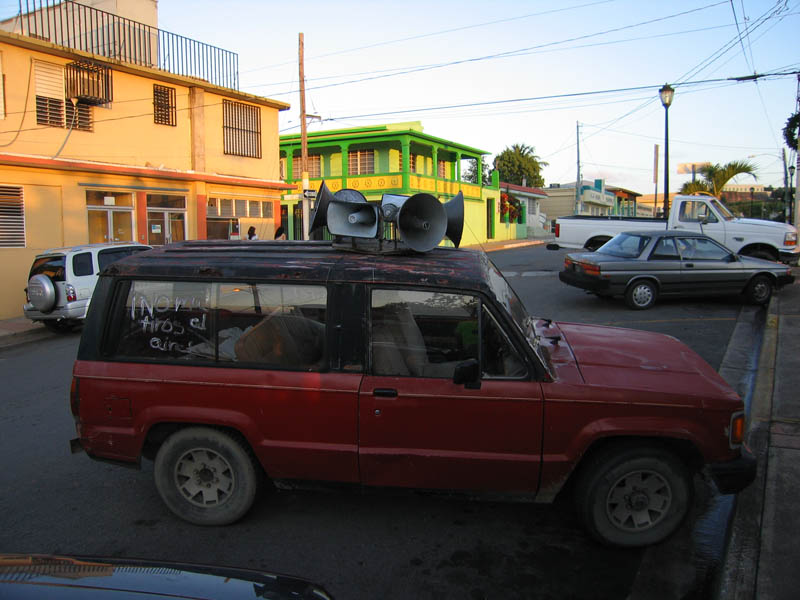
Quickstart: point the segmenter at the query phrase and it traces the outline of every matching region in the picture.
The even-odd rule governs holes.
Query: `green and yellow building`
[[[332,192],[347,188],[358,190],[370,201],[379,201],[384,193],[410,195],[422,192],[432,194],[445,203],[460,191],[464,194],[465,218],[462,245],[475,245],[491,240],[514,239],[525,236],[524,215],[520,216],[517,223],[508,223],[508,216],[500,213],[500,190],[497,173],[493,171],[491,185],[485,185],[464,180],[468,174],[482,173],[486,151],[423,133],[421,122],[406,122],[365,127],[313,132],[307,134],[309,189],[317,191],[323,180]],[[281,175],[294,188],[282,205],[283,221],[290,239],[302,239],[302,219],[303,203],[296,198],[303,193],[301,166],[301,136],[297,134],[280,136]]]

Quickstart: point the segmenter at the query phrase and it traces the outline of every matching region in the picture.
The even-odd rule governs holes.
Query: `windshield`
[[[638,257],[647,245],[650,239],[650,236],[635,234],[623,233],[617,235],[595,251],[596,253],[619,257],[632,258]]]
[[[715,207],[719,214],[727,221],[733,220],[734,216],[721,202],[716,199],[710,201],[711,205]]]

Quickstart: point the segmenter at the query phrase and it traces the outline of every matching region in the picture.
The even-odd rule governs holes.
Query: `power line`
[[[612,2],[617,0],[600,0],[575,6],[548,10],[512,17],[453,28],[391,40],[387,40],[353,48],[340,50],[324,54],[312,56],[306,60],[310,60],[343,54],[376,47],[409,41],[471,29],[502,23],[555,13],[568,11]],[[290,64],[294,64],[294,61],[286,61],[286,62],[254,68],[241,72],[246,73],[269,69]]]

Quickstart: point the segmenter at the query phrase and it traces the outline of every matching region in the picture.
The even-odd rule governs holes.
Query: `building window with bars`
[[[0,247],[9,248],[22,248],[26,247],[24,202],[22,187],[0,185]]]
[[[309,154],[307,158],[307,165],[309,178],[318,178],[322,177],[321,160],[321,156],[318,154]],[[301,160],[301,156],[293,156],[293,177],[298,180],[302,175]]]
[[[444,160],[439,160],[437,161],[438,177],[443,178],[447,178],[447,174],[446,163]]]
[[[172,126],[177,126],[176,105],[176,89],[170,87],[153,84],[154,123]]]
[[[223,122],[224,150],[225,154],[255,158],[261,158],[261,127],[260,118],[261,114],[260,107],[223,99]]]
[[[36,114],[37,124],[53,127],[68,128],[92,132],[91,107],[80,99],[75,102],[65,99],[64,66],[39,61],[35,61]]]
[[[374,167],[374,150],[367,150],[349,151],[348,156],[348,172],[352,175],[372,174],[375,172]]]

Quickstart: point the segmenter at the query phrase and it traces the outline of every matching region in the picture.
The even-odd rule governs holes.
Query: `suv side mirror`
[[[480,366],[478,360],[472,358],[457,364],[455,367],[453,378],[453,383],[458,385],[463,384],[469,389],[480,389]]]

